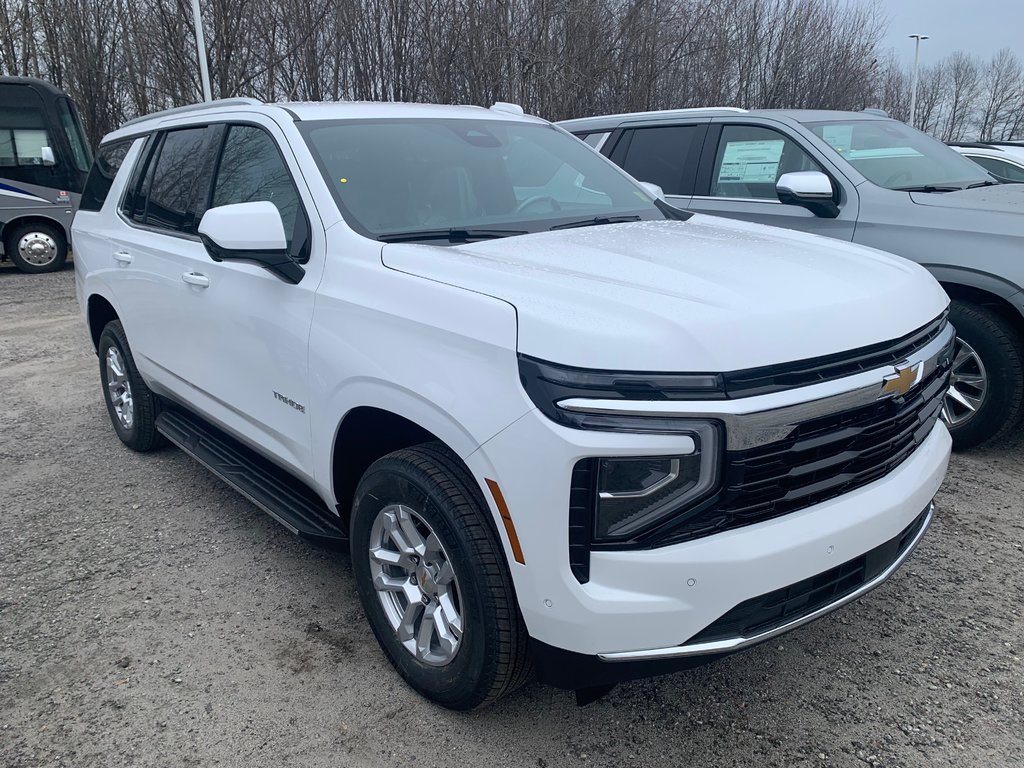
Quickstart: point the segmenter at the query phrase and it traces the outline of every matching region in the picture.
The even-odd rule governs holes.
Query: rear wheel
[[[950,310],[950,320],[957,330],[950,384],[944,403],[943,415],[953,437],[955,447],[962,450],[1001,435],[1018,425],[1024,406],[1024,349],[1020,336],[999,314],[978,305],[954,300]]]
[[[117,319],[108,323],[101,333],[98,346],[101,381],[104,400],[114,429],[121,441],[131,449],[141,452],[146,452],[165,445],[165,439],[156,429],[155,423],[159,410],[159,401],[142,379],[135,365],[122,325]]]
[[[459,460],[442,444],[432,443],[391,453],[370,466],[356,490],[351,527],[352,564],[358,591],[371,628],[392,664],[411,686],[427,698],[449,708],[463,710],[480,707],[521,686],[530,676],[527,637],[496,531],[487,521],[488,510],[474,481]]]
[[[6,239],[4,245],[6,254],[19,269],[28,273],[37,273],[57,271],[63,267],[68,253],[66,240],[63,232],[58,226],[35,222],[15,226]]]

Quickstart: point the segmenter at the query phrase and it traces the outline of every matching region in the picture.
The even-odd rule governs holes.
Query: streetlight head
[[[929,39],[929,36],[925,35],[917,34],[912,34],[908,36],[908,37],[912,39],[923,40],[921,41]]]

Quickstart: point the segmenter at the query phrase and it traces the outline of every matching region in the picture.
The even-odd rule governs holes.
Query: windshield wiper
[[[927,193],[961,191],[962,187],[952,186],[919,185],[921,186],[912,186],[895,188],[896,191],[919,192]]]
[[[991,186],[1000,184],[1000,182],[992,180],[988,180],[980,182],[971,184],[966,187],[966,189],[971,189],[975,188]]]
[[[445,240],[452,243],[463,243],[472,240],[493,239],[512,236],[528,234],[527,230],[468,228],[448,228],[441,229],[422,230],[381,234],[377,238],[380,242],[391,243],[410,242],[428,240]]]
[[[622,215],[620,216],[599,216],[587,219],[560,224],[552,226],[550,230],[558,230],[591,226],[639,221],[642,218],[638,215]]]

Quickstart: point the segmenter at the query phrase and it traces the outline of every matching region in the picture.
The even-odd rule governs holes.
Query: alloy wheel
[[[385,614],[401,645],[420,662],[432,666],[445,666],[453,660],[461,645],[464,623],[458,582],[444,546],[429,524],[414,510],[405,505],[393,504],[385,507],[377,514],[371,530],[368,553],[372,583]]]
[[[106,372],[108,396],[112,407],[121,425],[126,429],[131,429],[134,421],[134,414],[132,392],[124,360],[116,347],[112,346],[107,349],[106,358]]]
[[[957,338],[955,345],[949,386],[944,401],[942,416],[949,426],[954,427],[964,424],[976,414],[984,402],[988,391],[988,375],[982,360],[972,346],[962,339]]]

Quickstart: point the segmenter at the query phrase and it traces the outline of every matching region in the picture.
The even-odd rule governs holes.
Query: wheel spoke
[[[436,583],[440,586],[444,586],[453,582],[455,577],[454,571],[451,565],[448,561],[444,561],[440,569],[436,578]]]
[[[424,607],[421,602],[409,602],[405,608],[398,626],[397,631],[398,639],[404,643],[408,641],[413,640],[416,635],[416,626],[417,620],[422,612]]]
[[[444,592],[438,596],[438,610],[435,619],[439,625],[443,625],[443,632],[439,631],[439,635],[446,633],[455,641],[461,639],[463,632],[463,627],[462,618],[454,606],[449,592]]]
[[[985,376],[974,374],[955,374],[950,378],[953,385],[961,384],[982,390],[985,386]]]
[[[381,547],[375,547],[370,549],[370,556],[372,560],[383,565],[396,567],[404,570],[410,574],[415,568],[407,553],[395,551]]]
[[[398,513],[398,519],[402,534],[411,550],[421,557],[427,552],[427,545],[417,527],[416,522],[406,507],[400,507]]]
[[[980,399],[967,396],[954,387],[950,387],[948,391],[948,397],[971,412],[975,412],[980,401]]]
[[[395,577],[382,572],[375,575],[373,579],[373,585],[379,591],[404,593],[408,580],[407,578]]]
[[[416,650],[418,658],[425,659],[431,655],[431,648],[432,642],[435,632],[435,617],[437,610],[437,604],[431,604],[424,609],[416,639]]]

